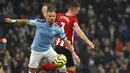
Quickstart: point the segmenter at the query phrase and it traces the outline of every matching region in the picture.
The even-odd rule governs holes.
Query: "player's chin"
[[[55,22],[53,21],[49,22],[52,24]]]

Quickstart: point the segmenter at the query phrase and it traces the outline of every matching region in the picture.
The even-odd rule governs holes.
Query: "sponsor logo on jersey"
[[[56,31],[53,30],[52,33],[54,35],[56,35]]]
[[[64,19],[68,22],[70,22],[69,18],[65,16],[60,16],[61,19]]]

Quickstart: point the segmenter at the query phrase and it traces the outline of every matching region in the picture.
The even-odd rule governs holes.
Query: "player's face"
[[[74,15],[77,15],[79,13],[80,7],[76,8],[74,10]]]
[[[56,17],[56,13],[54,12],[47,12],[46,21],[47,19],[48,23],[53,24],[55,21]]]

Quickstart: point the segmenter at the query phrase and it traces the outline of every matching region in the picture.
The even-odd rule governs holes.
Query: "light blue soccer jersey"
[[[29,20],[29,24],[35,26],[36,26],[36,32],[34,37],[33,42],[31,46],[32,51],[39,52],[43,52],[49,49],[50,48],[52,39],[57,36],[61,36],[59,37],[63,39],[64,37],[65,39],[65,34],[64,33],[57,24],[51,25],[53,26],[48,26],[48,25],[44,19],[36,19],[34,20]]]

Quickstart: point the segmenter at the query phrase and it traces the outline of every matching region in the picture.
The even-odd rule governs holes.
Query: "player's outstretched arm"
[[[74,48],[71,44],[67,39],[66,37],[64,40],[65,44],[70,52],[72,53],[74,50]]]
[[[74,30],[80,38],[84,40],[91,48],[94,48],[94,44],[88,39],[84,33],[80,28],[81,27],[77,26],[74,28]]]
[[[5,22],[9,23],[13,23],[24,24],[29,24],[29,20],[27,19],[17,19],[5,18]]]
[[[71,44],[67,39],[66,37],[64,40],[65,44],[70,52],[72,53],[73,57],[76,62],[76,63],[80,64],[80,60],[76,53],[75,54],[74,48]]]

